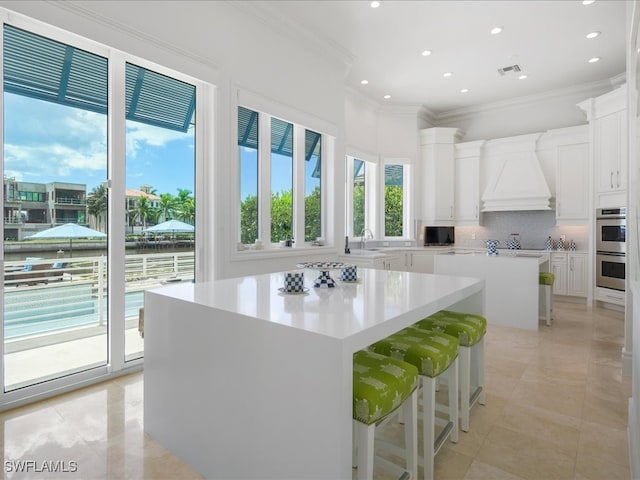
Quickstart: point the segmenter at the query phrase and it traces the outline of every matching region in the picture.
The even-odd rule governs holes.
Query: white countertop
[[[358,283],[344,283],[339,280],[339,271],[331,273],[338,285],[334,288],[313,288],[313,282],[319,273],[314,270],[305,270],[305,285],[309,290],[304,294],[283,294],[278,289],[283,285],[283,273],[267,274],[193,284],[187,283],[167,286],[151,290],[151,292],[209,307],[340,339],[344,339],[393,320],[402,323],[404,314],[421,310],[427,315],[444,301],[450,304],[483,288],[483,281],[464,277],[358,268]]]

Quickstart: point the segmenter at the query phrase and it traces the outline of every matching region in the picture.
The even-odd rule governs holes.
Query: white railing
[[[100,327],[106,325],[107,287],[107,256],[28,261],[13,261],[5,261],[4,284],[4,323],[6,339],[16,339],[87,326]],[[146,288],[162,285],[167,282],[192,280],[194,276],[194,252],[165,252],[159,253],[125,255],[125,315],[128,321],[138,316],[138,308],[142,306],[143,292]]]

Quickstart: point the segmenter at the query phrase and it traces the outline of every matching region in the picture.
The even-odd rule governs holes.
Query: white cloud
[[[128,157],[135,158],[137,154],[145,145],[157,147],[165,147],[169,142],[188,139],[194,137],[191,132],[184,133],[176,131],[136,122],[127,122],[126,146],[127,150],[126,153]]]

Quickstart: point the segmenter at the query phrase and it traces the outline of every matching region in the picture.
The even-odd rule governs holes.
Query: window
[[[384,229],[386,237],[403,237],[404,215],[404,174],[402,165],[391,165],[387,164],[384,168],[385,173],[384,190]]]
[[[47,36],[3,24],[3,164],[5,192],[4,215],[5,248],[4,293],[1,305],[3,328],[0,385],[0,404],[55,391],[84,381],[108,377],[129,365],[141,363],[143,341],[137,329],[145,289],[171,282],[195,280],[196,188],[205,181],[196,182],[196,171],[203,171],[203,160],[209,141],[195,123],[211,125],[204,113],[211,99],[208,85],[137,57],[131,64],[129,55],[24,19],[22,23]],[[34,243],[40,243],[36,258],[32,253]],[[46,239],[31,238],[36,232]]]
[[[293,124],[271,117],[271,153],[270,160],[271,182],[271,242],[275,243],[292,239],[294,226],[293,213]]]
[[[321,134],[309,130],[305,130],[305,242],[312,242],[322,236],[321,221],[322,216],[321,197],[321,168],[322,164],[321,139]]]
[[[378,226],[376,193],[377,163],[368,160],[347,156],[346,169],[347,186],[346,197],[346,219],[347,225],[346,232],[349,237],[361,237],[366,229],[367,229],[375,234]]]
[[[238,106],[238,134],[237,138],[239,157],[239,241],[243,244],[253,244],[257,239],[272,246],[291,239],[299,241],[293,245],[301,245],[322,236],[322,193],[323,135],[299,125],[243,106]]]
[[[352,231],[354,235],[364,231],[365,227],[365,206],[366,184],[366,177],[365,162],[357,159],[353,159],[353,174],[352,181],[353,195],[352,204],[353,214]]]

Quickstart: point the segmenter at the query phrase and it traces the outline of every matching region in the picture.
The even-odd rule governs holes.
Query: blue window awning
[[[253,149],[258,149],[258,113],[245,107],[238,106],[238,145]],[[274,118],[273,117],[271,136],[271,149],[272,153],[287,156],[292,156],[293,143],[290,138],[293,134],[293,124]],[[321,134],[306,129],[305,134],[305,160],[308,161],[314,156],[320,156]]]
[[[4,91],[15,94],[81,109],[106,114],[108,110],[108,62],[107,58],[5,24],[3,33],[4,43]],[[193,119],[195,108],[195,86],[186,83],[127,63],[126,86],[126,119],[178,131],[186,132]]]

